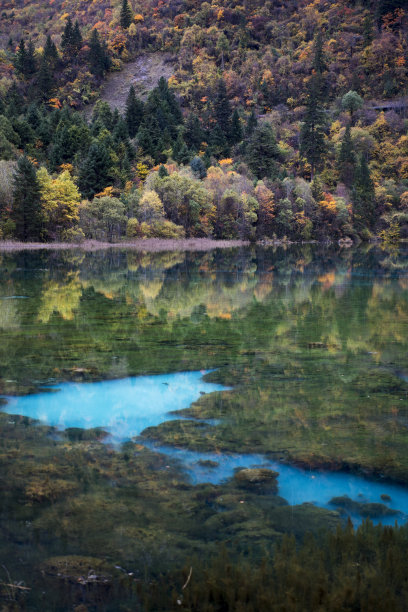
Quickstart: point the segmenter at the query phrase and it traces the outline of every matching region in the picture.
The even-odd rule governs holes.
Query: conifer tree
[[[144,105],[136,96],[133,84],[130,88],[128,96],[126,102],[125,117],[127,125],[130,138],[134,138],[136,135],[143,118],[143,111]]]
[[[108,185],[111,180],[111,158],[105,146],[99,142],[95,140],[91,145],[85,159],[80,168],[78,180],[78,186],[83,196],[87,198],[92,198],[96,193],[100,192]]]
[[[372,228],[375,222],[375,193],[374,184],[372,180],[366,158],[363,153],[356,168],[353,189],[353,205],[355,221],[357,226]]]
[[[225,82],[222,78],[218,82],[217,91],[214,103],[214,116],[217,126],[223,133],[228,143],[231,143],[231,114],[232,116],[231,107],[227,95]]]
[[[78,55],[81,49],[83,40],[78,21],[76,21],[72,32],[72,52],[75,57]]]
[[[30,38],[27,48],[24,39],[22,39],[19,45],[14,64],[17,71],[21,76],[27,79],[31,78],[35,74],[36,70],[35,48],[33,43]]]
[[[36,72],[37,68],[37,64],[35,54],[35,49],[34,44],[30,38],[27,48],[26,67],[26,72],[25,76],[28,78],[32,77]]]
[[[40,240],[42,223],[40,187],[37,178],[35,169],[33,165],[25,155],[18,160],[16,172],[14,176],[13,199],[13,205],[11,217],[15,224],[15,234],[18,239],[23,241],[34,240]]]
[[[210,145],[211,153],[215,156],[219,158],[228,157],[230,154],[230,148],[226,136],[224,132],[217,123],[210,133]]]
[[[51,69],[55,69],[59,59],[58,52],[57,48],[55,44],[52,40],[50,35],[48,35],[46,41],[44,48],[43,53],[42,59],[49,65]]]
[[[133,20],[133,13],[128,1],[129,0],[123,0],[122,2],[122,6],[120,16],[120,24],[123,29],[128,29],[131,24]]]
[[[280,152],[273,129],[269,124],[262,124],[255,129],[247,148],[247,162],[251,170],[258,178],[269,177],[274,178],[277,173],[277,162],[280,156]]]
[[[190,159],[190,155],[187,147],[185,142],[180,133],[179,133],[177,138],[173,146],[173,159],[179,163],[184,165],[188,163]]]
[[[231,123],[231,144],[235,144],[239,143],[242,139],[242,130],[241,123],[237,109],[235,109],[232,116]]]
[[[248,118],[245,130],[245,134],[247,137],[252,135],[253,131],[257,127],[258,123],[255,111],[252,109],[251,113]]]
[[[8,90],[5,98],[6,108],[6,112],[9,117],[13,116],[17,116],[23,111],[24,107],[24,98],[19,89],[15,81],[14,81]]]
[[[349,187],[353,183],[354,175],[354,171],[356,160],[351,137],[350,126],[348,125],[345,132],[340,149],[338,162],[339,164],[339,172],[341,181]]]
[[[53,75],[53,71],[50,64],[47,60],[43,54],[41,61],[36,83],[37,95],[38,98],[45,101],[49,100],[55,88],[55,81]]]
[[[194,174],[197,178],[202,179],[206,177],[207,175],[206,167],[204,163],[201,158],[197,156],[193,158],[193,159],[190,163],[191,170],[192,170]]]
[[[27,57],[27,53],[24,39],[21,39],[17,51],[14,61],[14,63],[16,70],[20,75],[25,76]]]
[[[73,26],[72,21],[70,16],[69,16],[66,23],[61,39],[61,48],[63,52],[64,59],[69,59],[71,52],[72,45],[73,39]]]
[[[164,164],[160,165],[158,172],[159,178],[163,179],[169,176],[169,174],[165,166],[163,165]]]
[[[185,131],[184,138],[187,145],[190,149],[196,152],[200,151],[201,144],[205,141],[205,134],[203,129],[202,129],[200,121],[196,114],[190,113],[187,119],[185,126]]]
[[[313,72],[308,85],[308,90],[305,119],[301,129],[300,138],[300,152],[307,160],[311,167],[311,178],[313,179],[315,169],[320,166],[326,148],[325,135],[326,120],[322,104],[326,93],[326,86],[323,77],[323,72],[326,68],[326,63],[323,51],[323,38],[320,31],[315,38],[314,47]]]
[[[107,53],[105,45],[101,43],[98,31],[93,28],[89,46],[90,47],[89,54],[90,71],[98,78],[103,78],[104,72],[108,70],[110,66],[110,59]]]

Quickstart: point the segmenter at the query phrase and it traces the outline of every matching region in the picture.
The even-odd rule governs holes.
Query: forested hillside
[[[214,4],[189,0],[95,0],[3,1],[0,19],[0,236],[25,240],[80,240],[85,237],[112,240],[122,237],[197,237],[308,240],[368,239],[379,235],[388,242],[408,237],[408,71],[408,11],[403,0],[283,0],[259,1],[214,0]],[[123,114],[98,97],[108,74],[150,54],[161,56],[171,68],[169,81],[162,79],[142,101],[131,87]]]

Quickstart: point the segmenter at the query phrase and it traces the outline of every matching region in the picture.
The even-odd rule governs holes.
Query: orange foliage
[[[328,193],[324,193],[324,199],[318,202],[319,206],[323,208],[326,211],[334,215],[337,214],[337,207],[336,202],[332,194]]]

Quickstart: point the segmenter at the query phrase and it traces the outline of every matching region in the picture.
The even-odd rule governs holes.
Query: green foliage
[[[101,43],[99,34],[97,30],[93,28],[89,46],[89,62],[90,70],[94,76],[100,79],[104,76],[105,72],[109,70],[111,65],[111,61],[107,51],[105,43]]]
[[[80,208],[80,226],[86,237],[104,240],[111,242],[123,235],[126,227],[127,221],[125,206],[119,199],[110,197],[95,198],[90,202],[83,203]]]
[[[247,162],[249,167],[256,176],[261,179],[265,177],[274,178],[278,172],[278,162],[281,156],[279,148],[277,144],[275,134],[271,125],[265,123],[258,126],[254,131],[248,144],[247,151]]]
[[[350,91],[344,95],[341,102],[343,109],[347,110],[350,114],[351,120],[352,122],[353,120],[354,113],[358,110],[362,108],[363,104],[363,100],[357,92],[353,91]]]
[[[80,167],[78,181],[79,188],[84,197],[89,198],[102,191],[110,182],[112,178],[112,174],[111,159],[105,146],[98,141],[94,141],[90,147],[87,155]]]
[[[15,235],[17,239],[24,241],[37,241],[41,239],[42,220],[40,196],[40,187],[37,178],[35,169],[33,165],[27,157],[23,156],[18,161],[16,172],[14,176],[13,203],[11,218],[15,225]]]
[[[353,184],[356,160],[351,137],[350,126],[347,126],[345,132],[341,145],[338,161],[339,171],[339,175],[342,182],[349,187]]]
[[[130,138],[134,138],[136,135],[143,118],[143,103],[136,97],[135,90],[133,86],[131,86],[129,92],[126,103],[125,116],[126,121]]]
[[[353,187],[353,205],[355,221],[358,227],[365,227],[372,228],[375,220],[375,195],[374,184],[371,178],[369,168],[365,156],[361,155],[355,171],[355,175]]]
[[[204,163],[201,158],[196,156],[193,159],[190,163],[191,170],[193,171],[195,177],[199,179],[202,179],[206,177],[207,173],[207,171]]]
[[[122,0],[122,4],[120,16],[120,24],[122,28],[127,29],[128,29],[131,24],[133,20],[133,13],[128,1],[129,0]]]

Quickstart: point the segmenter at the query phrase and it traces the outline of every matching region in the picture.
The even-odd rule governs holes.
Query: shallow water
[[[397,484],[372,480],[353,474],[312,470],[306,470],[274,461],[269,461],[265,456],[258,454],[242,454],[202,453],[167,447],[160,447],[152,445],[154,449],[180,461],[193,483],[207,483],[218,484],[232,477],[237,469],[261,467],[271,469],[279,473],[278,482],[278,494],[292,505],[311,503],[320,507],[331,509],[336,509],[335,505],[329,503],[332,498],[345,495],[355,501],[362,503],[380,503],[401,513],[394,516],[372,518],[373,523],[386,525],[403,524],[407,521],[408,505],[408,488]],[[356,513],[347,513],[356,525],[362,523],[362,517]],[[215,463],[210,467],[202,463],[209,461]],[[389,496],[390,500],[383,501],[381,495]]]
[[[344,495],[357,502],[381,503],[403,514],[380,519],[383,524],[406,523],[408,507],[408,252],[388,253],[374,247],[344,251],[315,247],[283,249],[240,249],[202,253],[138,253],[116,250],[88,254],[76,251],[0,254],[0,396],[10,402],[0,410],[0,533],[0,564],[5,564],[13,580],[31,582],[45,560],[53,556],[84,555],[112,560],[154,581],[172,567],[182,568],[191,556],[211,557],[218,541],[241,554],[255,549],[263,552],[289,532],[301,539],[307,530],[334,529],[343,518],[329,502]],[[242,486],[234,477],[234,469],[261,465],[279,471],[278,490]],[[44,610],[41,593],[51,593],[49,585],[35,588],[27,609]],[[57,592],[49,610],[70,610],[84,601],[72,599],[62,600]],[[107,444],[93,428],[107,429],[114,444]],[[92,611],[106,608],[89,605]]]
[[[201,377],[208,372],[203,371],[136,377],[92,383],[64,383],[57,386],[50,386],[46,392],[18,397],[8,397],[5,412],[29,417],[62,430],[69,428],[101,428],[109,433],[108,442],[118,444],[141,434],[143,430],[180,417],[171,413],[187,408],[203,394],[227,389],[222,385],[204,382]],[[353,501],[384,503],[380,495],[388,495],[386,505],[400,513],[393,516],[372,518],[375,524],[380,522],[385,525],[402,524],[407,520],[408,506],[408,488],[385,482],[378,482],[347,473],[308,471],[267,459],[261,454],[202,453],[152,444],[146,446],[179,461],[193,484],[210,483],[217,485],[232,477],[237,469],[263,467],[279,472],[279,485],[278,494],[291,505],[310,503],[330,509],[336,508],[330,501],[333,497],[348,495]],[[362,519],[358,514],[347,512],[358,525]],[[215,426],[222,421],[207,419],[206,423]],[[213,462],[209,467],[202,462]],[[146,445],[142,437],[139,442]]]
[[[109,432],[111,441],[118,443],[122,442],[140,434],[145,428],[155,426],[164,421],[175,417],[170,412],[187,408],[203,394],[225,389],[222,385],[204,382],[201,377],[207,372],[184,372],[173,374],[135,377],[91,383],[65,383],[47,387],[48,391],[24,396],[6,398],[8,402],[4,410],[10,414],[23,415],[60,429],[75,428],[101,428]]]

